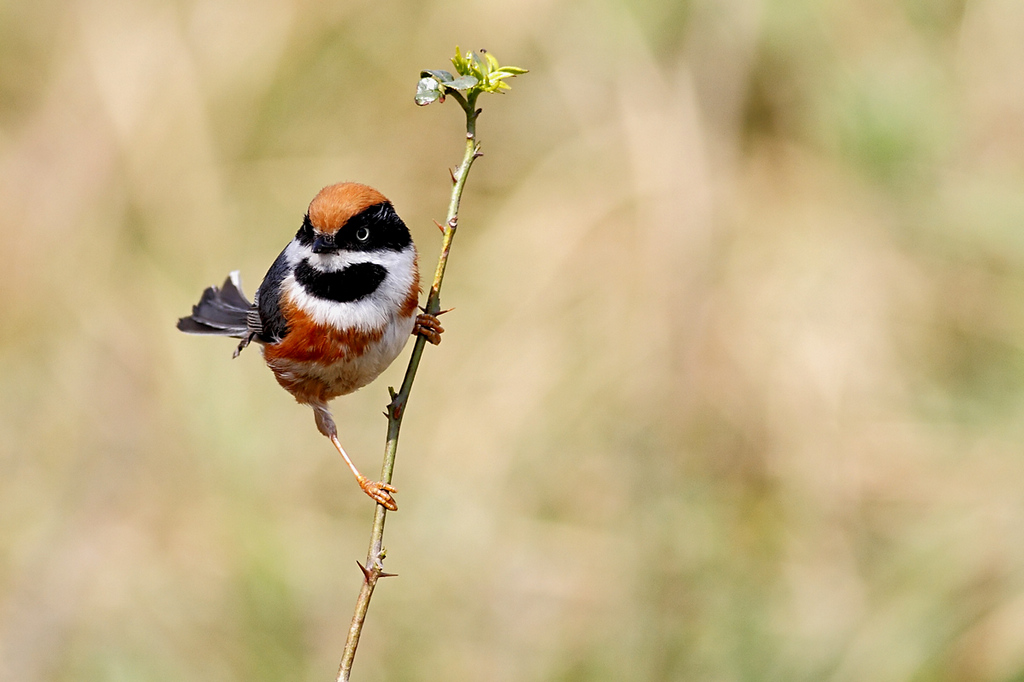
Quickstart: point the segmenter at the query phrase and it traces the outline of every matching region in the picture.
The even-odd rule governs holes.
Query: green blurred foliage
[[[0,3],[0,609],[0,680],[330,680],[351,618],[372,511],[308,413],[280,390],[253,350],[231,362],[232,343],[182,336],[173,327],[205,286],[239,268],[250,294],[322,185],[351,178],[380,187],[412,227],[426,272],[432,268],[453,165],[462,153],[462,112],[451,103],[419,110],[411,101],[420,70],[444,68],[456,43],[531,69],[506,98],[486,97],[478,130],[485,154],[470,177],[444,294],[446,341],[425,355],[405,423],[396,472],[402,510],[388,520],[388,570],[401,574],[377,590],[354,669],[358,680],[1016,680],[1024,677],[1024,420],[1024,5],[1011,0],[697,1],[536,0],[510,10],[488,2],[348,3],[82,0],[78,3]],[[363,469],[374,470],[384,442],[386,386],[400,381],[401,362],[374,385],[334,404],[344,443]]]

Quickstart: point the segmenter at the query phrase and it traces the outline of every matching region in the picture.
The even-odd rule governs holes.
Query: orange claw
[[[441,334],[445,331],[436,316],[428,313],[418,314],[412,334],[422,336],[429,342],[434,345],[438,345],[441,340]]]
[[[372,481],[364,476],[359,476],[357,480],[360,487],[367,495],[386,508],[392,511],[397,511],[398,507],[391,493],[398,493],[397,489],[389,484],[382,482]]]

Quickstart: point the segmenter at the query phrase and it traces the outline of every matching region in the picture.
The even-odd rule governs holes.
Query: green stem
[[[473,163],[480,155],[476,135],[476,121],[480,112],[475,108],[478,92],[472,92],[466,97],[453,90],[449,95],[458,101],[466,115],[466,145],[462,162],[453,172],[453,188],[445,222],[442,227],[443,233],[441,252],[425,309],[427,313],[436,314],[440,311],[440,291],[453,238],[457,229],[459,207],[467,176]],[[372,595],[379,578],[391,575],[384,572],[382,564],[385,554],[383,538],[387,509],[379,504],[376,506],[366,564],[362,566],[364,581],[358,597],[337,678],[337,682],[348,682],[357,647]],[[381,480],[390,484],[392,480],[401,424],[426,341],[423,336],[417,336],[410,360],[400,390],[393,395],[387,410],[388,428]]]

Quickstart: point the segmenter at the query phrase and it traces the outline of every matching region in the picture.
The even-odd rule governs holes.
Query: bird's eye
[[[360,242],[364,242],[367,241],[370,235],[368,228],[364,227],[360,227],[355,234],[356,239]]]

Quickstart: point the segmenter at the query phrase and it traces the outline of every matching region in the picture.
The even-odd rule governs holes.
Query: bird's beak
[[[336,251],[338,247],[335,243],[333,235],[317,236],[312,245],[312,251],[317,254]]]

